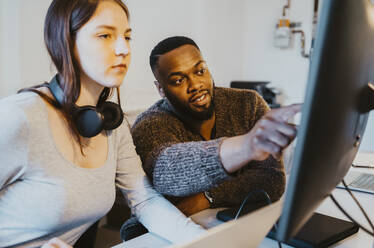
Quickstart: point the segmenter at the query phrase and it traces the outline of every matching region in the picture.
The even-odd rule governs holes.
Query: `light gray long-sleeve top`
[[[106,163],[99,168],[89,169],[76,166],[64,158],[57,148],[49,126],[47,110],[44,101],[37,95],[33,93],[21,93],[0,100],[0,247],[39,247],[53,237],[59,237],[72,246],[86,229],[110,210],[115,200],[115,186],[119,187],[124,194],[133,212],[138,218],[150,231],[158,234],[174,242],[184,242],[204,232],[202,228],[187,218],[153,189],[143,171],[140,160],[135,150],[128,126],[124,123],[120,128],[108,133],[108,155]]]

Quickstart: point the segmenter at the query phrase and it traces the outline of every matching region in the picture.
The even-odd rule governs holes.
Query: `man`
[[[282,150],[289,145],[296,135],[296,126],[285,122],[301,109],[296,105],[270,111],[264,100],[254,91],[215,87],[212,77],[198,47],[193,40],[186,37],[170,37],[160,42],[152,51],[150,57],[150,64],[156,80],[155,85],[163,98],[138,117],[132,128],[132,134],[137,151],[141,158],[145,172],[153,181],[154,187],[163,194],[188,216],[210,207],[238,206],[251,191],[264,190],[274,202],[282,196],[285,186],[285,175],[281,157]]]

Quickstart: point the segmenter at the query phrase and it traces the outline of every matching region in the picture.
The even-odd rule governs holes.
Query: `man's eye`
[[[203,68],[197,71],[198,76],[199,75],[203,75],[206,71],[206,70],[207,69]]]
[[[183,83],[185,80],[185,78],[181,78],[173,80],[173,82],[175,85],[179,85]]]

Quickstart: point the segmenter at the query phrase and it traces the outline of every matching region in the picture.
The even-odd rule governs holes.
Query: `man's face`
[[[179,112],[186,114],[198,120],[207,120],[213,115],[213,81],[205,61],[203,59],[199,50],[195,47],[191,45],[184,45],[160,56],[155,71],[155,75],[163,90],[166,97]]]

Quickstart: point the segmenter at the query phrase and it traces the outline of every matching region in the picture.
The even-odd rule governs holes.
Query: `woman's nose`
[[[130,53],[130,48],[128,43],[126,39],[122,38],[121,38],[117,40],[115,47],[115,51],[116,55],[121,55],[125,56]]]

